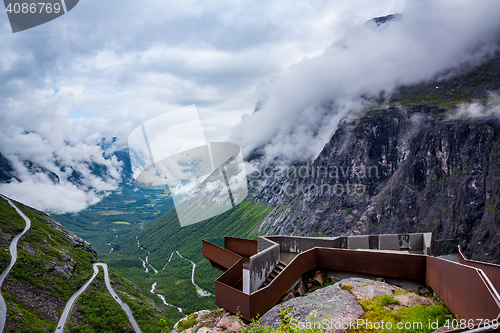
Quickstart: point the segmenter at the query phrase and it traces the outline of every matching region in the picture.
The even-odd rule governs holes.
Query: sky
[[[362,110],[367,104],[360,96],[376,95],[382,90],[389,92],[398,84],[409,84],[430,78],[446,69],[466,62],[476,63],[494,50],[499,28],[500,3],[496,1],[417,1],[345,1],[277,1],[176,1],[82,0],[71,12],[43,25],[13,35],[5,12],[0,14],[0,153],[12,161],[20,181],[0,185],[0,192],[42,210],[61,213],[80,211],[119,186],[122,164],[110,157],[113,151],[126,148],[128,134],[141,123],[169,111],[195,104],[207,141],[230,141],[240,145],[245,156],[262,146],[268,159],[292,160],[314,158],[334,132],[340,119],[350,112]],[[43,173],[29,173],[24,164],[26,160],[33,161],[60,176],[61,181],[56,185]],[[372,18],[402,12],[402,18],[379,27],[365,23]],[[88,163],[105,164],[107,177],[97,177],[88,171]],[[73,168],[84,176],[79,185],[67,181]]]

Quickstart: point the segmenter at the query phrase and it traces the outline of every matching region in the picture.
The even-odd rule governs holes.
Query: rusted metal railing
[[[281,298],[293,285],[301,276],[304,273],[317,267],[317,256],[316,249],[312,249],[302,253],[294,258],[286,267],[283,271],[278,274],[269,285],[255,292],[250,295],[250,318],[254,318],[265,313],[278,302]],[[243,319],[250,320],[245,318]]]
[[[414,280],[416,281],[425,282],[425,255],[412,255],[400,253],[394,253],[367,251],[326,248],[318,248],[318,267],[335,270],[353,272],[381,276]]]
[[[487,319],[492,320],[497,318],[500,313],[500,307],[495,297],[483,278],[480,272],[476,268],[445,260],[435,257],[427,257],[427,267],[426,282],[434,291],[450,310],[454,315],[467,320]]]
[[[459,253],[458,257],[459,259],[459,263],[480,269],[486,274],[497,291],[500,290],[500,265],[493,264],[470,260],[465,257],[459,245]]]
[[[225,237],[224,245],[225,249],[237,254],[243,256],[249,257],[257,253],[258,251],[257,247],[258,245],[257,241],[237,238],[231,237]]]
[[[204,240],[202,242],[202,252],[203,256],[211,261],[216,263],[225,269],[228,269],[238,262],[242,257],[232,252],[211,243]]]
[[[315,247],[296,256],[273,280],[269,285],[249,295],[242,292],[242,257],[228,250],[204,241],[203,246],[203,255],[215,263],[226,268],[226,272],[216,280],[216,304],[231,312],[240,314],[243,319],[250,320],[258,315],[262,315],[275,305],[280,299],[293,285],[302,274],[316,268],[320,268],[355,272],[381,276],[416,280],[429,285],[443,301],[454,314],[462,319],[487,319],[491,320],[500,318],[500,305],[495,297],[496,289],[488,283],[480,270],[474,267],[448,261],[438,258],[414,254],[392,253]],[[246,240],[242,240],[238,246],[239,239],[231,238],[226,244],[231,244],[230,248],[246,254],[253,245]]]

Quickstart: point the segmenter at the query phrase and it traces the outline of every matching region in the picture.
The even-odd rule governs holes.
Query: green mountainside
[[[31,221],[31,227],[18,243],[18,258],[10,273],[2,286],[2,293],[8,308],[5,332],[41,332],[54,331],[67,301],[92,275],[92,263],[97,262],[97,255],[89,244],[67,230],[45,214],[17,202],[13,202]],[[68,326],[76,326],[69,332],[125,332],[114,328],[114,312],[118,313],[126,319],[122,322],[128,323],[127,317],[105,288],[99,285],[103,275],[102,270],[90,288],[78,298],[68,322]],[[166,317],[155,307],[153,302],[140,293],[135,285],[115,271],[109,270],[113,287],[123,301],[129,304],[138,323],[145,332],[161,332],[160,318]],[[23,230],[25,223],[19,214],[4,200],[0,198],[0,247],[0,269],[5,270],[10,262],[8,247],[14,236]]]
[[[71,332],[80,333],[116,332],[117,333],[134,331],[126,315],[119,305],[107,291],[102,270],[100,270],[99,274],[86,291],[78,300],[68,321],[67,325],[71,327]],[[153,301],[140,293],[136,286],[135,286],[116,271],[110,269],[110,279],[112,283],[113,289],[117,292],[121,299],[127,303],[131,309],[140,327],[143,332],[160,332],[162,328],[160,318],[167,319],[155,305]],[[171,328],[172,322],[166,320]]]
[[[244,201],[231,210],[203,222],[181,228],[174,208],[161,215],[156,212],[173,207],[171,198],[163,192],[130,188],[126,188],[119,193],[113,194],[94,206],[77,214],[52,216],[73,232],[87,240],[92,240],[92,245],[97,251],[101,259],[108,263],[109,267],[116,270],[139,287],[142,293],[153,299],[157,307],[162,308],[162,314],[172,320],[177,320],[194,311],[215,307],[214,291],[214,280],[220,275],[220,271],[212,268],[209,262],[201,255],[202,239],[226,236],[257,238],[257,233],[251,234],[252,229],[259,223],[268,211],[265,204],[255,204],[249,201]],[[193,263],[196,264],[194,282],[201,289],[212,294],[212,296],[201,296],[192,281]],[[155,282],[154,293],[150,293]]]
[[[475,67],[466,67],[459,69],[454,69],[432,80],[408,86],[400,86],[390,98],[390,105],[400,105],[406,107],[412,107],[420,105],[433,106],[448,110],[452,109],[460,103],[485,102],[492,92],[500,90],[500,55],[497,54],[480,65]]]
[[[202,256],[202,240],[215,237],[228,236],[257,238],[257,234],[251,234],[252,230],[268,211],[264,204],[256,205],[248,201],[243,201],[233,209],[203,222],[181,228],[175,210],[170,211],[157,219],[145,225],[143,230],[137,234],[137,238],[122,238],[121,251],[103,254],[102,258],[112,267],[134,282],[143,290],[150,290],[153,283],[157,282],[155,292],[164,296],[167,302],[183,309],[183,313],[177,312],[175,307],[166,307],[165,311],[170,310],[171,318],[181,318],[186,314],[203,309],[215,307],[214,296],[200,296],[191,280],[193,266],[190,260],[196,264],[194,279],[197,286],[204,290],[214,294],[214,281],[222,273],[211,267],[209,261]],[[149,266],[147,274],[140,258],[144,259],[148,254],[148,262],[159,272],[157,273]],[[153,298],[158,304],[162,304],[160,298]]]

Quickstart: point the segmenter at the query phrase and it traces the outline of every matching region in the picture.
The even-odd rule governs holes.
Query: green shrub
[[[197,315],[195,314],[190,314],[185,320],[181,320],[178,325],[178,329],[180,333],[181,332],[192,327],[196,324]]]
[[[377,297],[376,301],[378,305],[379,306],[381,307],[389,305],[399,305],[400,303],[396,298],[395,300],[394,296],[385,294],[387,295],[384,295]]]

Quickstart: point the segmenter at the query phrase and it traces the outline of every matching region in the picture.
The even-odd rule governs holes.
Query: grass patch
[[[171,329],[174,323],[168,319],[173,317],[176,319],[180,316],[174,308],[166,307],[161,313],[156,307],[154,301],[148,298],[141,293],[138,287],[115,271],[110,268],[109,273],[113,288],[119,295],[122,300],[129,305],[138,324],[143,332],[160,332],[162,328],[167,327]],[[154,294],[148,294],[152,296]]]
[[[365,312],[365,314],[358,319],[364,320],[364,325],[358,326],[356,330],[352,329],[347,330],[346,333],[363,332],[387,332],[410,333],[417,332],[430,333],[436,329],[429,327],[429,322],[438,322],[440,326],[444,325],[445,321],[450,314],[449,310],[442,304],[423,306],[403,307],[396,310],[390,310],[384,307],[390,305],[398,305],[400,302],[391,295],[383,295],[369,300],[359,301]],[[382,329],[374,329],[374,323],[382,323],[391,323],[392,329],[387,329],[387,325]],[[398,323],[402,327],[398,328]]]
[[[285,308],[282,304],[282,309],[277,315],[281,320],[281,325],[277,330],[270,326],[266,325],[260,325],[257,320],[252,320],[252,321],[249,327],[243,327],[241,333],[271,333],[275,332],[280,333],[314,333],[323,332],[323,330],[319,328],[321,323],[318,320],[316,311],[313,311],[312,315],[301,322],[308,324],[300,325],[296,318],[291,317],[290,313],[291,307]]]
[[[375,301],[374,301],[377,306],[381,307],[389,305],[398,305],[401,303],[396,299],[395,299],[393,295],[386,295],[388,294],[377,297]]]

